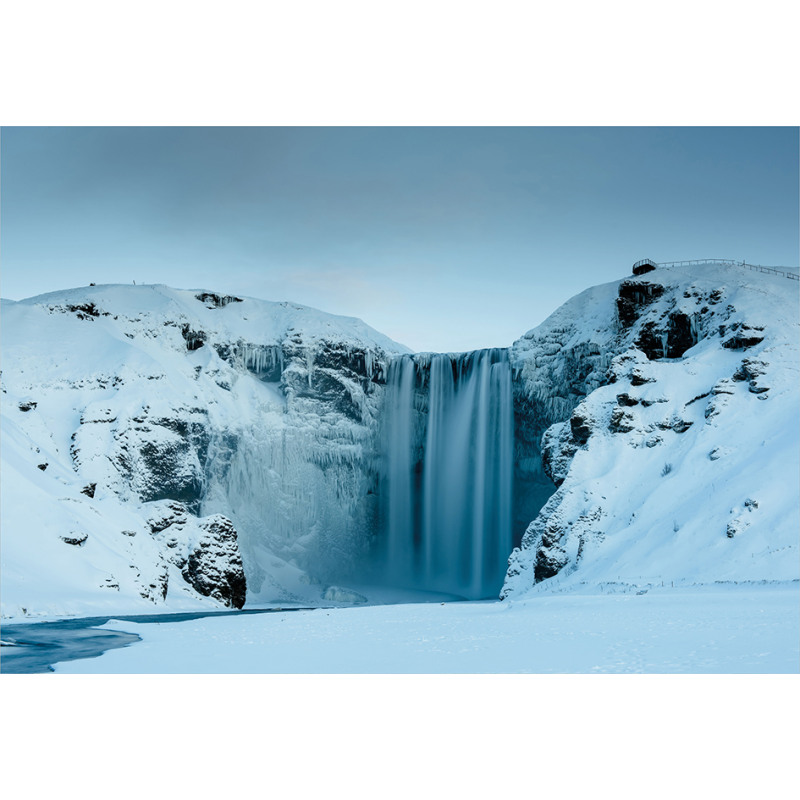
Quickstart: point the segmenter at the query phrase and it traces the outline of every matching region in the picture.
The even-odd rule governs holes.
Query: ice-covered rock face
[[[249,600],[319,600],[319,582],[347,577],[368,547],[375,523],[377,474],[374,431],[389,357],[406,350],[358,320],[329,315],[302,306],[159,287],[101,286],[46,295],[17,303],[3,301],[3,613],[66,613],[158,603],[177,608],[212,602],[240,608],[246,586]],[[151,522],[165,502],[182,513],[164,529],[154,530]]]
[[[529,592],[575,588],[584,583],[612,582],[622,588],[678,581],[798,579],[798,500],[798,282],[736,268],[703,268],[694,273],[675,268],[589,290],[565,305],[544,324],[514,345],[515,367],[523,383],[519,390],[527,399],[529,436],[518,437],[517,446],[535,452],[535,435],[541,433],[541,467],[557,488],[527,529],[520,545],[511,555],[502,597],[518,597]],[[522,468],[517,482],[530,479]]]

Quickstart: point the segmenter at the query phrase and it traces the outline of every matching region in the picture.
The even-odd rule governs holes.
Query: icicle
[[[371,379],[373,374],[373,370],[374,364],[372,351],[366,348],[365,353],[365,373],[367,378]]]
[[[315,357],[315,353],[312,347],[307,347],[306,352],[306,361],[308,376],[308,385],[309,389],[313,388],[312,384],[313,378],[314,365]]]

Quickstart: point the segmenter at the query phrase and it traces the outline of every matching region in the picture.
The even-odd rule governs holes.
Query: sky
[[[638,259],[734,258],[762,265],[798,265],[798,128],[783,127],[4,127],[0,133],[0,294],[11,300],[90,283],[156,283],[302,303],[333,313],[355,316],[416,351],[456,351],[509,345],[572,296],[590,286],[624,277]]]

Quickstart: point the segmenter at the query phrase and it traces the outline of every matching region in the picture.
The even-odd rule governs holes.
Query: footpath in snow
[[[56,664],[56,673],[662,673],[797,673],[800,669],[800,587],[796,581],[777,584],[727,584],[651,590],[645,594],[554,594],[513,602],[473,602],[412,604],[314,610],[246,616],[211,617],[175,623],[141,624],[112,619],[103,628],[137,634],[143,640],[93,659]]]

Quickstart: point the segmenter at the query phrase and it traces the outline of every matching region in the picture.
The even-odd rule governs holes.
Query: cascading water
[[[450,593],[474,599],[497,596],[502,585],[511,548],[513,429],[512,386],[508,350],[492,349],[460,354],[402,356],[391,361],[387,377],[381,494],[382,502],[382,550],[386,580],[398,585]]]

